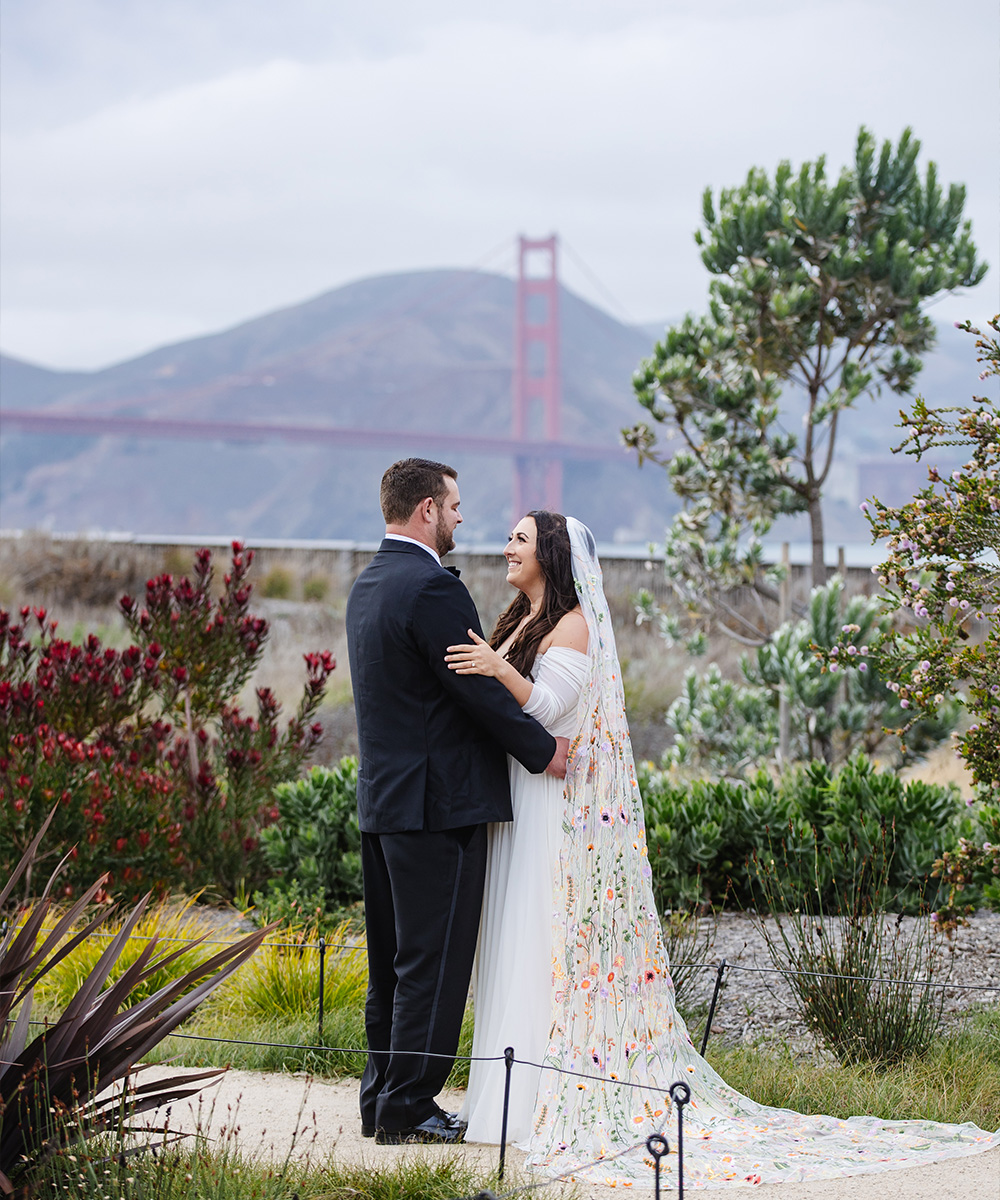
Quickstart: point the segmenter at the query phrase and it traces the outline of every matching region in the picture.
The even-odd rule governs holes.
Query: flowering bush
[[[931,408],[919,397],[901,423],[908,433],[900,448],[920,458],[936,447],[959,445],[970,448],[969,460],[948,475],[930,466],[927,485],[909,504],[893,509],[877,499],[863,505],[875,539],[886,539],[887,559],[876,569],[887,606],[900,618],[875,644],[871,655],[912,722],[924,714],[933,714],[961,689],[973,723],[957,739],[957,751],[969,767],[980,798],[979,821],[986,839],[980,847],[974,840],[940,862],[938,869],[956,892],[978,877],[991,884],[995,900],[1000,898],[995,878],[1000,872],[1000,748],[1000,575],[997,564],[1000,542],[1000,417],[988,398],[976,397],[972,408]],[[979,361],[985,364],[980,379],[1000,375],[1000,316],[989,322],[992,335],[966,324],[958,326],[975,335]],[[838,661],[845,665],[854,646],[851,630],[846,630]],[[955,917],[953,903],[939,915],[945,925]],[[824,666],[833,667],[828,654]]]
[[[258,845],[260,829],[277,815],[271,797],[278,782],[294,777],[322,733],[313,719],[335,663],[328,652],[306,655],[307,680],[297,711],[280,731],[278,704],[268,688],[258,688],[256,714],[244,713],[234,699],[259,660],[268,632],[267,622],[248,611],[252,586],[246,579],[254,554],[235,541],[222,597],[213,599],[211,551],[199,550],[190,579],[163,575],[148,581],[144,606],[125,595],[120,606],[134,643],[119,652],[90,634],[78,645],[57,636],[58,625],[43,608],[21,608],[19,622],[0,609],[0,870],[14,866],[55,801],[59,803],[48,837],[55,854],[72,856],[60,882],[70,896],[99,872],[110,872],[117,893],[132,894],[170,886],[209,887],[231,895],[241,881],[260,882],[264,868]]]

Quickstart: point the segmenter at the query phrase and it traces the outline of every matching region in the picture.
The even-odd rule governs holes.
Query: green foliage
[[[200,945],[206,938],[212,940],[215,925],[195,908],[197,897],[176,901],[168,897],[146,910],[120,946],[118,955],[107,976],[109,983],[115,983],[144,954],[150,941],[155,939],[177,954],[157,970],[149,972],[134,986],[122,1006],[130,1007],[187,974],[212,954],[213,950]],[[47,1010],[62,1010],[68,1006],[107,949],[110,940],[121,934],[125,920],[107,917],[102,932],[96,932],[84,939],[54,965],[36,986],[37,1003]]]
[[[357,759],[346,756],[335,768],[314,767],[302,780],[280,784],[275,790],[277,820],[261,833],[262,848],[270,869],[280,875],[280,879],[271,881],[269,895],[255,897],[255,902],[273,906],[275,895],[294,889],[304,900],[321,897],[326,912],[331,913],[348,908],[362,899],[360,840],[357,815]]]
[[[753,884],[759,908],[775,914],[773,927],[766,921],[759,922],[772,964],[786,975],[805,1023],[841,1063],[896,1063],[908,1056],[925,1052],[937,1034],[946,995],[941,987],[914,987],[905,981],[917,979],[939,982],[932,925],[922,922],[908,935],[901,931],[901,914],[894,919],[884,914],[885,905],[895,900],[897,863],[907,845],[897,846],[892,829],[866,818],[841,811],[842,821],[829,827],[830,838],[814,842],[812,867],[800,861],[801,876],[788,876],[789,858],[753,857]]]
[[[128,1122],[132,1115],[155,1109],[195,1093],[215,1072],[194,1076],[175,1076],[137,1088],[132,1080],[136,1063],[195,1011],[201,1001],[254,953],[268,931],[260,931],[238,941],[175,977],[169,968],[181,951],[161,951],[156,938],[147,940],[142,951],[114,983],[109,978],[143,915],[147,900],[139,901],[61,1013],[47,1020],[34,1037],[31,1017],[36,985],[84,940],[94,935],[111,914],[106,910],[75,934],[70,933],[105,881],[103,877],[61,915],[52,916],[51,878],[39,902],[0,935],[0,1190],[10,1196],[16,1185],[29,1195],[40,1168],[61,1149]],[[41,828],[0,893],[0,911],[31,863],[52,817]],[[169,982],[126,1009],[133,991],[157,975]],[[108,1094],[110,1086],[121,1081],[125,1095]]]
[[[818,886],[825,909],[837,912],[842,899],[838,882],[845,877],[856,878],[872,896],[876,877],[859,874],[859,863],[884,864],[886,873],[876,900],[906,910],[919,910],[936,894],[937,884],[931,879],[935,859],[971,832],[971,821],[955,789],[915,781],[905,785],[894,773],[877,771],[872,762],[859,752],[837,771],[819,760],[787,770],[777,779],[761,770],[748,780],[679,781],[668,772],[640,771],[654,889],[660,909],[687,908],[707,902],[720,904],[728,895],[746,907],[760,902],[752,856],[756,854],[773,858],[785,910],[801,906],[805,892]]]
[[[339,923],[340,915],[327,912],[325,896],[322,890],[308,891],[294,878],[290,880],[280,879],[270,879],[264,892],[256,891],[247,907],[247,914],[258,926],[273,923],[289,929],[299,929],[313,927],[325,934]]]
[[[908,391],[933,340],[933,325],[921,305],[943,291],[980,282],[987,267],[978,261],[969,223],[961,221],[966,191],[958,184],[943,191],[931,162],[922,178],[916,166],[920,144],[907,129],[895,147],[860,129],[853,164],[831,181],[823,157],[796,170],[783,161],[772,176],[754,167],[743,184],[703,198],[704,229],[695,235],[711,280],[708,313],[670,328],[633,377],[637,398],[652,420],[679,436],[671,454],[657,455],[655,431],[647,422],[624,432],[641,457],[663,462],[684,507],[667,534],[665,574],[698,629],[711,623],[753,643],[763,639],[759,616],[732,604],[731,589],[743,585],[773,603],[778,572],[763,569],[759,541],[779,515],[807,511],[812,529],[814,587],[825,581],[822,494],[833,460],[839,419],[863,395]]]
[[[169,1039],[152,1053],[149,1060],[183,1064],[192,1067],[227,1066],[244,1070],[305,1072],[326,1078],[360,1077],[366,1064],[364,1010],[358,1003],[325,1011],[322,1037],[318,1032],[317,1013],[297,1017],[281,1016],[253,1018],[241,1006],[230,1006],[223,996],[218,1003],[206,1007],[186,1030],[199,1040],[188,1040],[181,1036]],[[472,1043],[472,1009],[465,1012],[458,1048],[459,1056],[470,1056]],[[466,1086],[468,1079],[468,1061],[458,1058],[446,1086]],[[339,1049],[357,1047],[357,1052],[341,1053]]]
[[[123,1146],[110,1138],[92,1155],[65,1155],[53,1164],[44,1183],[36,1191],[39,1200],[274,1200],[451,1200],[455,1197],[486,1194],[484,1189],[497,1187],[496,1175],[458,1150],[445,1155],[399,1157],[376,1165],[371,1162],[349,1163],[331,1157],[314,1164],[294,1161],[294,1144],[282,1160],[274,1161],[241,1151],[237,1128],[228,1125],[220,1139],[199,1131],[194,1149],[187,1143],[162,1149],[154,1156],[133,1157],[122,1155]],[[306,1127],[299,1142],[327,1133]],[[508,1170],[507,1184],[516,1182]]]
[[[401,1160],[375,1171],[367,1164],[353,1165],[333,1162],[324,1172],[325,1200],[415,1200],[451,1200],[455,1197],[482,1195],[485,1188],[497,1188],[497,1181],[494,1172],[487,1172],[460,1154],[451,1157]],[[507,1176],[507,1186],[516,1181]]]
[[[72,854],[60,882],[67,897],[105,870],[117,892],[132,896],[172,886],[212,887],[232,896],[241,880],[261,883],[264,862],[258,848],[259,829],[271,819],[271,795],[276,784],[294,776],[320,737],[321,727],[313,721],[334,663],[328,652],[306,655],[307,679],[298,708],[282,731],[279,706],[269,688],[258,688],[255,715],[243,713],[235,698],[258,664],[268,635],[267,622],[249,612],[251,553],[235,542],[222,596],[213,597],[211,553],[198,551],[190,579],[163,575],[148,581],[144,607],[127,595],[119,603],[133,643],[121,651],[106,646],[92,633],[77,644],[57,636],[57,624],[44,609],[20,609],[21,623],[0,609],[0,869],[11,868],[56,800],[50,854]]]
[[[326,600],[330,590],[330,581],[327,576],[317,575],[311,575],[303,582],[303,597],[304,601],[319,602]]]
[[[360,1078],[366,1062],[364,1013],[361,1008],[335,1009],[324,1016],[323,1034],[319,1036],[316,1012],[307,1016],[251,1019],[244,1013],[231,1015],[224,1007],[207,1007],[186,1029],[185,1033],[167,1040],[148,1056],[148,1061],[166,1064],[181,1063],[190,1067],[220,1067],[267,1072],[304,1073],[324,1078]],[[358,1047],[358,1052],[340,1053],[340,1048]]]
[[[286,567],[276,565],[269,570],[263,578],[260,585],[261,595],[266,598],[279,599],[289,599],[292,595],[294,588],[294,578],[292,572]]]
[[[946,900],[932,916],[940,928],[949,933],[974,907],[978,894],[993,909],[1000,909],[1000,808],[985,803],[980,805],[976,814],[976,827],[971,836],[959,838],[957,848],[952,851],[947,849],[935,864],[934,874],[941,877],[943,883],[948,889]]]
[[[918,458],[940,445],[965,445],[971,453],[965,465],[945,478],[932,466],[928,484],[913,501],[896,510],[875,499],[867,513],[874,539],[887,539],[888,558],[875,570],[886,593],[886,604],[907,621],[886,632],[877,645],[877,658],[898,693],[903,709],[936,713],[945,698],[965,682],[968,708],[976,721],[959,740],[959,747],[985,799],[1000,800],[1000,574],[997,569],[1000,535],[1000,419],[987,398],[977,398],[975,408],[930,409],[920,397],[901,423],[909,431],[901,447]],[[987,363],[981,378],[1000,376],[1000,316],[991,321],[992,337],[966,325],[978,337],[979,361]]]
[[[787,700],[789,728],[788,762],[820,758],[833,763],[845,760],[858,748],[871,755],[883,742],[889,726],[898,726],[904,716],[897,697],[868,663],[870,643],[889,627],[890,619],[877,599],[856,595],[846,599],[842,581],[837,577],[812,592],[805,619],[780,626],[768,641],[740,659],[743,684],[725,680],[714,663],[702,677],[691,668],[686,674],[682,693],[667,712],[667,724],[674,730],[674,744],[664,757],[664,765],[692,772],[741,777],[744,772],[779,758],[779,707],[782,696]],[[916,750],[945,736],[957,719],[957,705],[943,706],[933,719],[913,724],[903,737],[908,748]],[[817,660],[817,647],[837,655],[846,636],[850,645],[843,650],[848,659],[857,658],[857,669],[838,675],[836,664],[828,671]]]
[[[61,1153],[47,1170],[48,1179],[34,1190],[39,1200],[225,1200],[296,1200],[309,1194],[318,1198],[321,1193],[301,1191],[304,1171],[287,1160],[276,1164],[239,1151],[236,1132],[228,1129],[220,1142],[200,1135],[196,1146],[158,1148],[156,1154],[135,1155],[135,1147],[108,1137],[89,1153]]]
[[[257,956],[218,997],[217,1005],[233,1015],[242,1012],[252,1021],[292,1019],[318,1013],[319,935],[314,928],[297,931],[281,930],[266,940]],[[324,983],[324,1011],[363,1007],[367,990],[367,959],[364,941],[354,936],[346,921],[332,932],[325,958]]]
[[[773,757],[778,743],[778,725],[776,699],[764,688],[743,685],[724,679],[717,665],[713,663],[701,677],[693,667],[685,673],[683,689],[666,714],[666,723],[674,731],[674,743],[664,756],[664,766],[699,772],[711,770],[727,776],[741,776],[745,770]]]
[[[909,503],[896,510],[877,500],[864,505],[874,537],[886,539],[887,559],[874,569],[885,592],[884,601],[899,620],[876,640],[871,653],[910,718],[903,727],[937,716],[961,688],[974,721],[958,739],[959,752],[969,767],[981,801],[982,843],[968,839],[940,863],[940,871],[952,890],[938,917],[946,928],[961,916],[957,893],[979,882],[993,902],[1000,900],[996,879],[1000,871],[1000,644],[1000,575],[996,566],[1000,545],[1000,419],[988,399],[979,397],[974,408],[929,408],[921,397],[901,419],[908,434],[899,448],[920,458],[933,448],[960,444],[971,451],[967,463],[944,478],[932,465],[927,486]],[[1000,317],[993,317],[987,335],[967,323],[962,327],[977,337],[978,362],[985,364],[981,379],[1000,376]],[[854,638],[839,651],[818,649],[817,656],[828,672],[853,663]]]

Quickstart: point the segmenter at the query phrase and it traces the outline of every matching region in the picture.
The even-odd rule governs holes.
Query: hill
[[[377,483],[390,458],[406,454],[408,431],[509,435],[514,284],[506,277],[467,271],[429,271],[365,280],[217,334],[179,343],[104,370],[65,377],[7,359],[0,377],[3,407],[119,415],[303,423],[398,431],[400,448],[394,452],[303,447],[5,435],[0,442],[0,522],[6,527],[91,528],[182,533],[228,532],[259,536],[373,538],[379,534]],[[633,419],[630,373],[652,344],[648,338],[564,291],[560,311],[564,369],[563,428],[569,440],[616,445],[620,427]],[[659,529],[666,484],[660,472],[639,471],[623,450],[621,463],[567,465],[564,505],[587,516],[603,538],[637,538]],[[459,467],[469,540],[494,540],[507,532],[510,521],[511,467],[508,461],[469,456]]]
[[[172,534],[375,539],[382,529],[377,510],[378,481],[387,462],[409,453],[407,434],[421,432],[509,435],[514,281],[484,272],[439,270],[366,279],[218,333],[171,345],[96,372],[57,372],[8,358],[0,359],[0,401],[4,408],[92,414],[373,428],[399,434],[391,451],[297,445],[39,436],[0,431],[0,526],[75,532],[90,529]],[[626,326],[563,289],[560,299],[564,434],[569,440],[615,446],[619,429],[641,416],[631,392],[631,372],[652,347],[654,333]],[[658,537],[675,502],[663,472],[651,466],[641,470],[624,450],[621,462],[566,464],[563,507],[587,521],[601,540],[640,541]],[[870,479],[894,478],[904,490],[916,476],[888,454],[899,402],[886,396],[842,424],[837,473],[830,492],[830,537],[863,537],[856,506]],[[450,457],[461,474],[466,544],[503,538],[512,522],[510,461],[468,454]],[[921,380],[926,395],[961,403],[974,392],[976,371],[968,338],[947,326]]]

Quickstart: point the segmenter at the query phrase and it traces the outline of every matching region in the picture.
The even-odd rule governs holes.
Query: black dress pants
[[[475,952],[486,870],[487,826],[482,824],[437,832],[420,831],[361,835],[369,978],[366,1006],[366,1028],[369,1054],[361,1084],[360,1103],[362,1123],[395,1132],[422,1123],[436,1112],[434,1100],[450,1072],[458,1045]]]

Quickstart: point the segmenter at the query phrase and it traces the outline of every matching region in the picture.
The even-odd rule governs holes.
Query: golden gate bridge
[[[435,433],[288,423],[218,421],[0,409],[3,430],[34,434],[248,442],[284,441],[352,448],[393,448],[430,456],[465,454],[510,457],[514,466],[514,513],[539,508],[562,511],[562,465],[569,460],[595,461],[622,460],[622,446],[566,441],[561,435],[562,390],[559,339],[558,239],[555,234],[543,239],[518,238],[518,264],[515,294],[513,362],[511,395],[512,429],[510,437],[491,437],[457,433]]]

